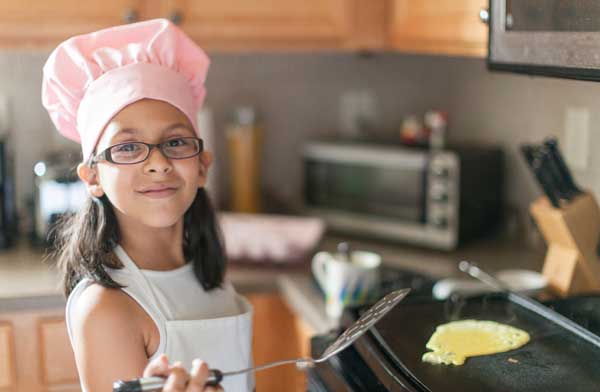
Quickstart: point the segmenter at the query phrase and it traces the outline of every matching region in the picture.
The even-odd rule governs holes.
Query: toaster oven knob
[[[446,167],[435,167],[434,165],[433,170],[433,172],[434,176],[442,178],[448,178],[449,176],[449,169]]]
[[[434,217],[432,220],[433,225],[438,228],[440,228],[442,229],[447,227],[448,225],[448,221],[446,217],[440,217]]]
[[[441,191],[439,192],[434,192],[431,197],[432,197],[432,200],[436,202],[447,202],[448,200],[448,196],[447,192]]]

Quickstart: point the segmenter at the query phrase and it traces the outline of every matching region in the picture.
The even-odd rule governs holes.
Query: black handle
[[[539,153],[541,156],[542,161],[542,165],[547,173],[547,176],[552,179],[552,181],[556,188],[557,189],[559,198],[565,200],[569,201],[578,194],[573,191],[571,187],[565,178],[562,174],[560,169],[556,161],[551,154],[547,147],[542,147]]]
[[[162,391],[166,379],[159,377],[151,377],[147,378],[139,378],[127,381],[119,380],[113,383],[113,392],[157,392]],[[223,373],[217,369],[210,369],[206,384],[208,386],[216,386],[223,380]]]
[[[535,147],[530,145],[521,145],[521,151],[528,165],[534,174],[537,181],[546,196],[555,208],[560,208],[560,201],[558,193],[553,183],[552,178],[550,178],[548,173],[543,166],[543,157],[540,155]]]
[[[536,176],[545,193],[550,200],[553,206],[560,209],[560,192],[547,166],[547,162],[543,154],[538,152],[534,157],[533,165],[533,169]]]
[[[558,141],[554,138],[549,138],[544,141],[544,145],[546,148],[562,177],[569,188],[570,191],[574,196],[583,192],[580,189],[575,183],[572,175],[562,156],[562,155],[558,147]]]

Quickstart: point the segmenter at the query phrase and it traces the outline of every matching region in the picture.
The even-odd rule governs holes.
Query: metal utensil
[[[391,292],[381,299],[364,313],[361,317],[346,329],[324,352],[319,359],[309,358],[300,358],[273,362],[259,366],[234,371],[222,372],[216,369],[211,369],[207,385],[216,385],[225,377],[233,376],[249,372],[254,372],[286,364],[295,364],[297,368],[301,370],[315,366],[315,364],[323,362],[345,349],[361,336],[396,305],[410,292],[411,288],[405,288]],[[166,379],[159,377],[151,377],[125,381],[119,380],[113,384],[113,392],[156,392],[161,390]]]
[[[491,275],[482,270],[474,264],[467,261],[462,261],[458,264],[460,270],[481,281],[496,289],[507,292],[510,300],[537,314],[575,334],[600,348],[600,337],[560,314],[548,307],[530,298],[512,291],[503,283]]]
[[[339,256],[342,260],[346,262],[350,262],[352,261],[351,254],[351,247],[349,243],[347,242],[339,242],[337,246],[337,251]]]

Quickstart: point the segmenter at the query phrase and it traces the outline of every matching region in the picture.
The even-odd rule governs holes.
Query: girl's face
[[[86,183],[91,194],[97,197],[106,194],[114,208],[120,224],[139,223],[155,228],[170,227],[179,222],[194,200],[198,188],[205,186],[208,167],[211,162],[211,155],[207,151],[187,159],[167,159],[158,148],[154,147],[147,160],[136,164],[122,165],[101,161],[91,168],[82,164],[78,168],[79,175]],[[102,152],[109,147],[119,143],[138,141],[154,144],[178,137],[196,137],[192,126],[186,116],[175,107],[163,101],[144,99],[127,106],[111,119],[105,128],[96,148],[96,153]]]

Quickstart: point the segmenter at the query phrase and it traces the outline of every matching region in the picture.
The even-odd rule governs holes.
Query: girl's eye
[[[179,147],[184,146],[188,144],[186,140],[183,138],[179,138],[175,139],[172,139],[167,141],[166,144],[167,147]]]
[[[135,143],[128,143],[126,144],[122,144],[118,146],[116,146],[115,151],[117,153],[129,153],[138,151],[140,148],[139,144]]]

